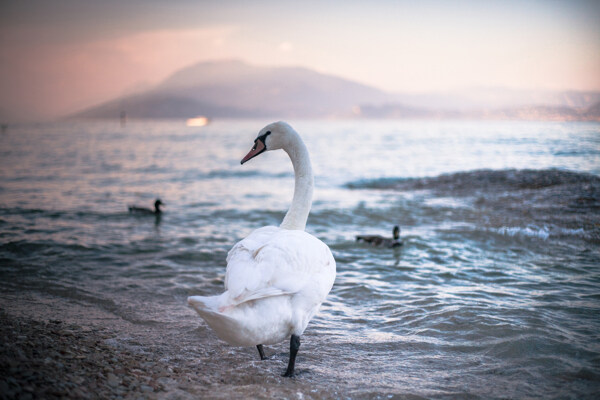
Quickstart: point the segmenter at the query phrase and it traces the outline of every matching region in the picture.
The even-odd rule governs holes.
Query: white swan
[[[268,226],[257,229],[235,245],[228,253],[225,280],[225,292],[220,295],[210,297],[194,296],[188,297],[188,302],[216,333],[219,338],[235,346],[257,346],[261,359],[265,358],[262,344],[275,344],[290,337],[290,355],[287,369],[283,376],[293,376],[296,356],[300,345],[300,337],[330,290],[335,280],[336,264],[328,246],[315,237],[304,231],[312,201],[313,185],[313,174],[307,148],[295,130],[285,122],[278,122],[268,125],[260,131],[252,149],[242,160],[242,164],[266,151],[280,149],[286,151],[292,162],[295,175],[295,186],[292,204],[279,227]]]

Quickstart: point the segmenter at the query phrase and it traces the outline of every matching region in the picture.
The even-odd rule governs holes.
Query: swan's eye
[[[255,139],[255,144],[253,150],[256,149],[257,144],[258,146],[258,141],[262,142],[263,145],[266,145],[266,140],[267,136],[271,134],[271,131],[267,131],[266,133],[260,136]]]

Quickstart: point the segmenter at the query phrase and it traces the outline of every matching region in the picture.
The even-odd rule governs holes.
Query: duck
[[[147,208],[135,206],[128,206],[129,212],[133,214],[157,215],[161,215],[162,211],[160,207],[165,205],[160,199],[156,199],[154,203],[154,210]]]
[[[295,364],[302,334],[333,286],[336,274],[336,262],[328,246],[319,239],[305,231],[306,225],[312,202],[314,179],[308,150],[298,133],[286,122],[279,121],[268,125],[260,130],[250,151],[241,159],[241,165],[266,152],[281,149],[289,155],[294,171],[294,190],[292,202],[280,225],[260,227],[234,245],[228,253],[223,294],[211,296],[188,296],[188,303],[204,320],[220,339],[234,346],[256,346],[261,360],[266,359],[263,346],[279,343],[289,338],[290,350],[287,368],[282,376],[291,377],[295,375]]]
[[[356,236],[356,242],[362,242],[367,243],[377,247],[381,247],[392,248],[402,246],[403,242],[399,239],[400,237],[400,226],[393,226],[393,237],[389,238],[383,237],[379,235],[360,235]]]

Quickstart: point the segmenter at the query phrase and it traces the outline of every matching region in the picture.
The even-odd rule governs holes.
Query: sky
[[[600,0],[511,0],[337,1],[270,1],[110,0],[96,1],[74,0],[1,0],[0,9],[0,119],[7,122],[37,118],[54,118],[121,96],[151,87],[179,69],[201,61],[236,58],[260,66],[300,66],[349,79],[391,92],[436,92],[479,87],[497,87],[517,89],[599,91],[600,84]]]

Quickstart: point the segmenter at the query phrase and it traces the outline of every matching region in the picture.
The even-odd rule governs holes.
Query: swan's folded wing
[[[328,268],[335,270],[335,263],[327,246],[319,240],[304,231],[285,230],[277,228],[268,235],[258,235],[252,234],[234,246],[229,253],[225,284],[232,302],[238,304],[248,301],[266,297],[297,293],[308,284],[318,283],[314,281],[319,279],[322,272]]]

